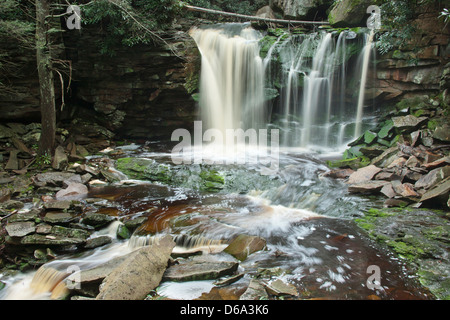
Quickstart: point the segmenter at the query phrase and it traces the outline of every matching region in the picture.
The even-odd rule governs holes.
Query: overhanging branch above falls
[[[184,8],[190,11],[202,12],[221,15],[225,16],[229,16],[237,18],[240,18],[252,21],[261,21],[271,23],[283,24],[306,25],[304,24],[313,25],[329,25],[329,21],[308,21],[290,20],[278,19],[266,18],[255,16],[246,15],[234,13],[227,12],[216,10],[199,7],[194,6],[183,3]]]

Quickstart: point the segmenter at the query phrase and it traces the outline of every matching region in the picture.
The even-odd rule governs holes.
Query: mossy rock
[[[450,249],[450,226],[446,217],[446,213],[440,211],[408,208],[394,208],[388,209],[371,209],[362,217],[355,219],[356,224],[361,228],[367,232],[370,237],[380,244],[384,245],[401,258],[413,268],[417,270],[418,280],[440,299],[448,299],[450,296],[450,287],[448,279],[448,272],[450,264],[450,260],[447,253]]]
[[[251,190],[258,190],[261,188],[269,188],[273,186],[281,184],[276,178],[263,175],[256,171],[241,166],[227,165],[208,165],[204,164],[176,165],[168,163],[159,163],[153,160],[136,158],[122,158],[117,160],[116,165],[117,169],[131,178],[139,180],[155,182],[170,186],[179,187],[213,193],[222,192],[230,192],[245,193]]]

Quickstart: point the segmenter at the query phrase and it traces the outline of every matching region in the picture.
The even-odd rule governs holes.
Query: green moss
[[[434,131],[439,125],[438,121],[433,119],[430,119],[428,122],[427,127],[432,131]]]
[[[224,186],[225,180],[224,178],[218,171],[214,170],[209,170],[203,169],[200,174],[200,177],[203,181],[201,189],[205,191],[216,191],[222,189]]]
[[[390,247],[401,257],[405,258],[410,261],[414,261],[418,257],[424,256],[425,255],[425,251],[421,248],[411,244],[409,244],[403,241],[399,241],[391,240],[392,241],[387,241],[386,244]]]

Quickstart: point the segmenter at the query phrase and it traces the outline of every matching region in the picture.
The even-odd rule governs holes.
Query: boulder
[[[175,243],[169,234],[152,245],[139,249],[132,254],[115,269],[104,279],[100,292],[96,298],[98,300],[143,300],[151,290],[155,289],[159,284],[166,269],[171,252],[175,245]]]
[[[242,261],[246,259],[248,255],[261,250],[266,247],[266,240],[262,238],[257,236],[252,236],[243,234],[236,237],[228,246],[224,251],[238,259]]]
[[[272,8],[276,11],[281,12],[285,19],[313,19],[324,15],[326,11],[331,5],[334,2],[330,0],[271,0],[270,4]]]
[[[86,243],[84,247],[86,249],[91,249],[95,248],[108,244],[112,242],[112,238],[108,236],[100,236],[96,237],[87,239]]]
[[[367,8],[373,4],[373,0],[343,0],[339,1],[335,1],[328,16],[328,19],[331,25],[337,27],[349,27],[366,26],[367,19],[369,15],[367,13]]]

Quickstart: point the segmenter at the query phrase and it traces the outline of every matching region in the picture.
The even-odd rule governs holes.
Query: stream
[[[226,289],[228,299],[238,299],[253,276],[267,272],[275,272],[274,277],[294,285],[298,289],[300,299],[428,299],[428,294],[410,274],[407,267],[366,236],[355,224],[352,219],[361,215],[366,208],[373,207],[376,200],[348,194],[345,185],[339,181],[320,177],[326,169],[323,162],[324,155],[280,150],[280,169],[273,179],[278,182],[245,192],[207,192],[146,181],[126,180],[103,187],[92,188],[87,196],[79,200],[98,199],[103,205],[99,212],[117,216],[119,221],[113,222],[106,228],[97,231],[95,235],[110,235],[113,243],[92,250],[61,256],[45,265],[46,269],[63,270],[72,265],[83,271],[130,252],[140,246],[145,245],[148,237],[167,233],[193,240],[192,247],[206,246],[203,255],[215,260],[228,259],[232,257],[222,252],[227,241],[240,234],[257,235],[267,240],[267,249],[256,252],[240,263],[238,271],[245,274],[239,281],[222,288],[210,281],[162,282],[156,291],[159,295],[174,299],[217,299],[213,292]],[[29,273],[21,273],[11,277],[3,276],[2,281],[7,285],[0,293],[0,299],[50,299],[57,274],[38,274],[34,271]],[[139,217],[146,217],[130,239],[125,240],[117,239],[115,232],[120,222]],[[160,163],[170,163],[167,152],[144,152],[140,150],[128,151],[127,156],[152,159]],[[255,179],[261,174],[257,171],[242,164],[241,168],[246,174],[245,179]],[[368,284],[377,270],[379,283]],[[231,169],[223,164],[222,171]]]

